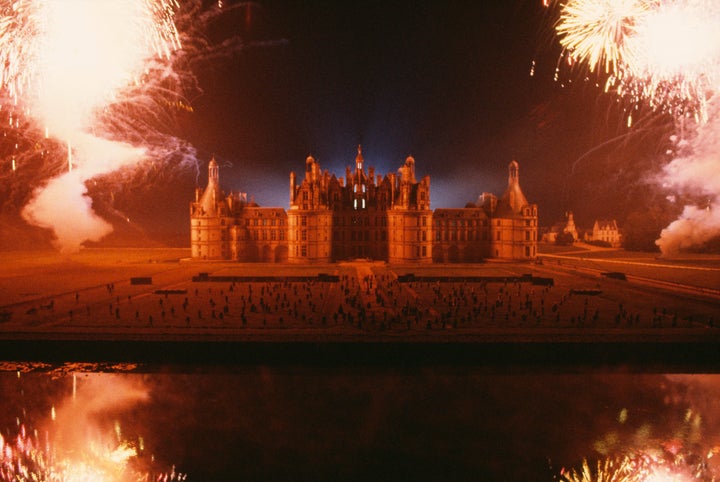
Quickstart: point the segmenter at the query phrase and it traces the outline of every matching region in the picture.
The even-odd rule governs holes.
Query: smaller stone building
[[[599,220],[595,220],[592,230],[586,232],[585,237],[586,241],[600,241],[608,243],[612,247],[620,247],[622,244],[621,234],[617,224],[616,220],[601,219]]]

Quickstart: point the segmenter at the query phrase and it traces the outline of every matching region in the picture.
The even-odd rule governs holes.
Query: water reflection
[[[161,475],[195,481],[227,481],[264,479],[343,480],[543,480],[572,479],[568,468],[581,468],[584,458],[594,470],[596,460],[613,460],[641,454],[690,471],[708,480],[719,471],[714,462],[720,439],[720,425],[714,415],[719,412],[720,376],[619,373],[554,373],[446,366],[352,367],[287,366],[252,366],[184,371],[169,367],[132,367],[124,373],[74,373],[67,367],[58,371],[0,372],[0,428],[5,446],[11,446],[23,427],[40,448],[59,458],[61,449],[75,457],[92,445],[110,452],[123,445],[136,451],[128,462],[133,478],[127,478],[127,473],[105,480],[136,480],[139,474],[152,481]]]

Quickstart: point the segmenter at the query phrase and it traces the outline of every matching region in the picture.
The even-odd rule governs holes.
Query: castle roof
[[[210,161],[208,167],[208,184],[201,197],[199,203],[203,213],[207,215],[216,214],[217,212],[217,207],[219,202],[224,202],[224,196],[219,184],[219,168],[214,156]]]
[[[504,193],[498,201],[496,213],[502,217],[507,217],[512,215],[521,213],[523,208],[529,204],[520,187],[519,180],[519,164],[514,159],[509,165],[509,170],[508,185]]]

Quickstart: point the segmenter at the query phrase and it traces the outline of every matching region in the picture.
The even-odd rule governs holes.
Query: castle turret
[[[503,216],[510,216],[516,214],[520,214],[524,206],[528,205],[528,201],[522,191],[519,181],[519,164],[514,160],[509,164],[508,185],[504,193],[498,203],[498,215]]]
[[[519,184],[519,164],[514,160],[509,163],[508,174],[508,185],[503,195],[497,202],[494,212],[490,210],[493,219],[491,225],[491,253],[494,257],[509,259],[531,259],[537,256],[537,204],[529,204]]]
[[[214,157],[210,161],[208,167],[208,183],[199,200],[196,195],[196,202],[191,204],[191,246],[193,258],[216,259],[226,257],[226,247],[223,242],[224,237],[222,231],[224,223],[223,217],[228,215],[228,206],[219,184],[219,167]]]
[[[224,202],[223,195],[219,183],[219,167],[214,157],[210,161],[208,167],[208,184],[199,202],[200,207],[205,215],[211,215],[219,213],[220,208],[219,204]]]

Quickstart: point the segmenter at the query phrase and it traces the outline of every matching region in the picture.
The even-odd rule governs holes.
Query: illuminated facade
[[[192,258],[200,259],[222,259],[246,262],[283,262],[298,263],[331,262],[357,258],[387,261],[391,263],[478,262],[488,258],[520,260],[535,259],[537,252],[537,205],[528,203],[519,185],[519,166],[515,160],[510,163],[507,189],[501,198],[485,192],[479,199],[463,208],[430,210],[430,177],[416,180],[414,158],[408,157],[396,174],[376,175],[373,167],[365,169],[362,152],[359,147],[354,168],[346,168],[345,176],[340,178],[320,169],[319,163],[311,157],[306,158],[304,178],[300,181],[294,172],[290,174],[290,209],[259,207],[240,193],[223,194],[219,186],[219,168],[214,158],[209,164],[209,178],[207,188],[196,190],[195,201],[190,204]]]

